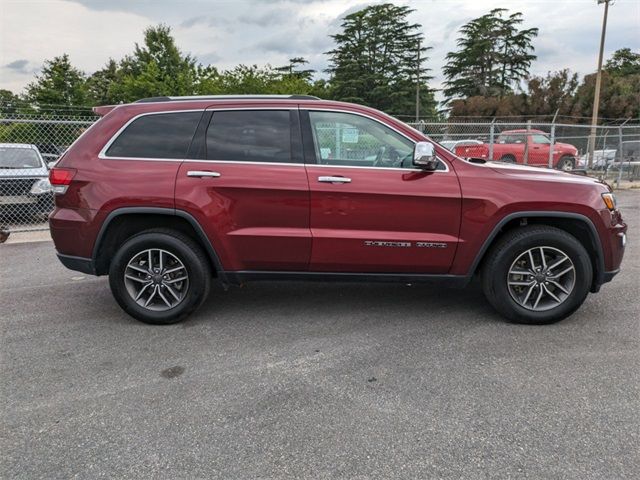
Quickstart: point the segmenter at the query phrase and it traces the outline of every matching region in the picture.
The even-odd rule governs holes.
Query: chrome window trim
[[[131,161],[166,162],[193,162],[236,164],[261,165],[316,166],[326,168],[347,168],[418,172],[425,172],[421,169],[409,168],[362,166],[336,165],[328,165],[313,163],[254,162],[227,160],[212,160],[183,158],[179,159],[167,158],[125,157],[107,156],[106,152],[111,145],[126,128],[137,119],[146,116],[163,114],[213,111],[244,111],[267,110],[288,110],[323,111],[351,114],[370,119],[392,130],[415,144],[415,140],[392,126],[364,113],[329,107],[316,107],[312,108],[295,106],[236,107],[213,106],[204,108],[177,110],[166,110],[141,113],[128,120],[107,142],[98,154],[98,158],[102,160]],[[428,173],[446,173],[451,172],[447,163],[438,156],[438,161],[445,166],[445,170],[435,170]]]
[[[219,160],[197,159],[185,159],[184,162],[189,163],[202,163],[225,164],[244,164],[253,165],[290,166],[294,166],[303,167],[307,164],[303,163],[281,162],[266,162],[248,161],[226,160]]]
[[[285,111],[298,110],[298,106],[276,107],[255,107],[251,108],[243,107],[226,107],[222,106],[221,108],[215,107],[210,107],[194,109],[170,110],[155,111],[142,113],[135,116],[130,119],[119,129],[114,134],[103,147],[98,154],[98,158],[102,160],[120,160],[143,161],[151,161],[155,162],[159,161],[180,162],[189,160],[194,161],[206,161],[202,160],[181,158],[180,159],[168,158],[132,157],[110,156],[106,155],[106,152],[113,143],[131,123],[144,116],[175,113],[205,112],[208,111],[229,111],[244,110],[248,111],[257,110],[281,110]],[[246,163],[251,162],[233,161],[227,162]],[[253,162],[257,164],[265,164],[268,162]],[[304,163],[291,163],[294,165],[304,165]],[[157,102],[148,102],[144,105],[155,103]],[[275,164],[283,164],[285,163],[271,162]],[[165,102],[158,102],[156,103],[167,103]]]
[[[338,109],[330,107],[313,107],[311,108],[306,106],[299,109],[309,112],[317,111],[341,113],[351,114],[370,119],[387,128],[395,132],[411,142],[415,145],[417,141],[392,126],[387,124],[372,116],[359,112],[352,111],[344,109]],[[377,167],[373,166],[369,167],[338,165],[325,165],[315,163],[317,164],[307,164],[310,165],[345,168],[383,169],[388,170],[415,171],[424,171],[423,169],[417,169],[393,167]],[[437,157],[438,161],[445,166],[445,170],[435,170],[429,172],[431,173],[447,173],[450,171],[447,163],[439,157]]]

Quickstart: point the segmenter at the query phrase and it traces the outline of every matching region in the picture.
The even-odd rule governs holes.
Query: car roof
[[[140,99],[133,103],[159,103],[164,102],[187,101],[210,100],[267,100],[271,99],[278,100],[286,99],[297,100],[320,100],[320,98],[309,95],[274,95],[211,95],[189,96],[170,96],[150,97]]]
[[[512,130],[507,130],[500,132],[500,135],[508,134],[521,133],[525,133],[529,132],[530,133],[547,134],[548,133],[541,130],[535,129],[526,130],[528,129],[514,129]]]
[[[266,106],[291,107],[304,106],[304,108],[324,108],[345,109],[387,115],[370,107],[352,103],[321,99],[317,97],[306,95],[214,95],[208,96],[158,97],[152,97],[126,104],[99,107],[95,109],[104,109],[103,114],[113,109],[140,112],[147,112],[213,108],[220,107],[240,108],[253,107],[259,108]]]

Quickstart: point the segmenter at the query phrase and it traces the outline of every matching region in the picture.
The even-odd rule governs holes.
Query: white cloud
[[[131,50],[134,42],[141,41],[143,29],[154,22],[140,15],[123,12],[100,12],[92,10],[74,2],[62,0],[49,0],[45,1],[3,1],[2,12],[0,23],[1,37],[0,86],[13,91],[19,91],[33,78],[33,74],[10,69],[5,66],[18,60],[27,59],[30,65],[42,66],[44,60],[68,53],[73,64],[83,70],[91,72],[96,70],[106,63],[109,57],[119,58]]]

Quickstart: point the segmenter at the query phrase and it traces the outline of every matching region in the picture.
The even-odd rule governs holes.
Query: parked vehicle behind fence
[[[546,133],[540,130],[530,129],[532,130],[518,129],[504,131],[500,133],[493,146],[493,159],[509,163],[515,163],[524,164],[526,159],[526,164],[534,166],[548,166],[550,151],[552,147],[552,167],[562,170],[569,171],[575,168],[578,151],[573,145],[557,142],[551,145],[551,141]],[[487,144],[456,146],[455,153],[460,157],[490,159],[490,146]]]
[[[579,308],[589,292],[596,292],[619,271],[626,240],[626,227],[609,186],[595,180],[563,172],[494,162],[463,160],[404,123],[372,108],[303,96],[149,98],[132,104],[97,108],[102,117],[65,152],[49,175],[56,195],[56,207],[50,218],[50,229],[60,261],[69,268],[89,274],[109,275],[110,288],[121,308],[143,322],[163,324],[178,322],[205,302],[213,276],[224,285],[237,285],[256,280],[298,280],[424,282],[434,287],[467,285],[474,275],[480,275],[484,292],[491,305],[509,320],[525,323],[549,323],[565,318]],[[425,303],[425,317],[433,315]]]
[[[0,216],[5,218],[10,216],[12,220],[27,220],[37,216],[41,218],[53,210],[53,198],[48,177],[49,171],[36,145],[26,144],[0,143]]]

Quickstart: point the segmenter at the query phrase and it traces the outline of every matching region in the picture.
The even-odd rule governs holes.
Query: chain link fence
[[[53,194],[48,179],[48,172],[51,166],[77,137],[96,120],[96,117],[68,117],[45,115],[29,115],[13,114],[0,114],[0,231],[13,232],[48,229],[47,217],[53,208]]]
[[[48,170],[73,141],[99,117],[92,116],[71,116],[6,113],[0,112],[0,231],[13,232],[48,229],[46,218],[53,207],[53,196],[48,180]],[[530,150],[522,153],[516,162],[539,166],[556,166],[553,151],[565,144],[572,145],[578,150],[575,168],[586,168],[590,126],[558,123],[504,122],[434,122],[422,122],[409,124],[452,150],[462,155],[461,147],[467,147],[467,156],[474,157],[474,148],[487,152],[486,159],[501,160],[513,139],[508,137],[511,130],[538,131],[548,139],[546,144],[539,144],[542,152]],[[640,180],[640,125],[597,126],[594,158],[589,173],[611,183]],[[368,162],[379,149],[378,141],[372,137],[347,130],[338,134],[327,126],[323,133],[323,147],[331,156],[339,153],[342,158]],[[339,152],[340,143],[352,143],[347,151]]]
[[[480,157],[487,160],[508,161],[542,167],[552,168],[559,167],[559,161],[565,154],[568,158],[573,146],[578,152],[572,160],[572,169],[585,170],[590,175],[617,185],[622,181],[631,181],[640,180],[640,125],[596,126],[593,160],[589,162],[589,146],[591,127],[587,125],[556,123],[510,122],[428,122],[423,121],[409,124],[463,157]]]

